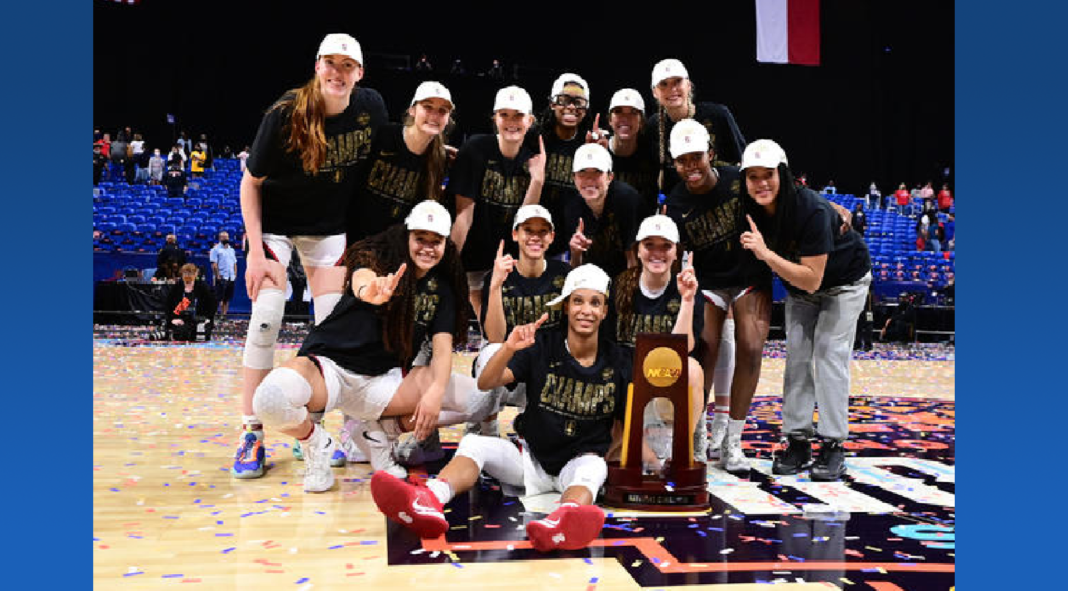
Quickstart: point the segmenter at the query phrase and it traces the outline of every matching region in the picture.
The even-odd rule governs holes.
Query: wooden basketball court
[[[643,588],[641,581],[661,581],[646,589],[709,588],[717,572],[729,583],[715,589],[757,589],[757,581],[782,582],[785,589],[951,589],[953,577],[953,549],[933,551],[914,526],[937,528],[953,518],[944,496],[952,498],[954,361],[855,360],[853,370],[854,419],[864,431],[898,428],[907,411],[915,417],[917,430],[898,439],[921,443],[898,445],[884,434],[864,452],[900,461],[942,449],[938,466],[947,466],[949,485],[941,475],[928,520],[920,507],[893,495],[905,493],[888,484],[877,490],[857,476],[852,488],[897,508],[891,534],[873,533],[883,526],[856,512],[843,529],[845,550],[831,581],[813,582],[814,565],[780,551],[762,566],[732,558],[731,553],[745,543],[760,551],[768,537],[743,533],[726,547],[712,546],[715,537],[745,516],[746,527],[771,530],[796,517],[760,519],[719,499],[707,515],[665,518],[680,527],[709,530],[710,537],[692,538],[704,545],[687,560],[671,544],[676,533],[641,537],[637,522],[653,531],[656,521],[618,521],[621,532],[606,530],[604,544],[580,553],[535,556],[520,545],[491,540],[523,540],[522,524],[506,511],[495,516],[479,511],[477,495],[464,507],[447,506],[453,527],[444,546],[427,545],[391,524],[376,510],[369,493],[369,464],[353,464],[337,469],[338,484],[325,494],[305,494],[301,488],[303,463],[293,459],[289,439],[267,429],[269,471],[261,480],[235,480],[229,473],[239,431],[240,347],[232,344],[166,345],[98,340],[94,344],[93,438],[94,582],[97,589],[155,589],[188,585],[209,589],[559,589],[606,590]],[[782,381],[783,359],[767,357],[757,395],[769,409],[777,407]],[[762,491],[777,494],[786,485],[806,492],[805,483],[770,483],[754,470]],[[719,474],[710,491],[738,492],[740,485]],[[326,418],[327,427],[335,432],[342,422],[338,413]],[[455,356],[458,372],[469,368],[470,356]],[[879,472],[917,479],[899,466]],[[294,355],[295,347],[279,349],[277,362]],[[664,557],[671,556],[687,568],[673,571]],[[756,436],[769,442],[778,437],[773,428]],[[460,430],[454,427],[442,441],[457,442]],[[770,457],[759,445],[748,452],[765,460]],[[514,498],[494,501],[514,511]],[[502,428],[510,428],[512,413],[502,417]]]

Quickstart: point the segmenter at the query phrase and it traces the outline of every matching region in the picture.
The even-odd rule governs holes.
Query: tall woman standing
[[[811,480],[838,480],[846,471],[843,443],[847,438],[850,385],[850,361],[858,317],[863,308],[871,279],[869,251],[861,236],[852,229],[842,232],[840,216],[827,200],[808,189],[795,184],[782,147],[770,140],[756,140],[745,149],[742,166],[747,194],[744,201],[749,229],[740,236],[741,244],[781,278],[788,292],[785,312],[787,351],[782,414],[786,447],[773,461],[774,474],[794,474],[809,467],[812,453],[810,438],[815,435],[813,411],[819,409],[818,435],[821,441],[820,453],[810,469]]]
[[[252,306],[243,359],[242,414],[243,432],[231,474],[238,478],[255,478],[263,475],[265,458],[262,423],[253,411],[252,400],[257,387],[274,366],[274,350],[284,312],[286,272],[293,248],[297,248],[312,292],[316,324],[328,316],[340,298],[345,269],[338,265],[346,246],[344,220],[354,186],[355,166],[367,155],[373,128],[388,119],[382,97],[373,90],[356,88],[364,73],[361,47],[353,37],[335,32],[322,39],[316,58],[313,78],[301,87],[288,91],[269,108],[260,124],[240,186],[240,198],[247,241],[246,285]]]

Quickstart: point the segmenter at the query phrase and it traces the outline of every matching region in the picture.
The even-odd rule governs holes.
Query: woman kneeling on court
[[[745,148],[742,165],[746,186],[745,208],[750,230],[741,234],[741,244],[781,278],[788,292],[785,309],[786,351],[782,413],[786,450],[774,457],[772,473],[786,476],[809,468],[811,480],[828,481],[837,480],[846,473],[843,443],[847,438],[850,385],[850,361],[858,317],[863,308],[871,280],[871,262],[867,247],[860,235],[852,229],[841,233],[842,221],[830,202],[807,188],[795,184],[783,149],[772,140],[757,140]],[[812,463],[810,437],[814,436],[813,411],[819,406],[818,434],[822,440],[819,456]]]
[[[322,493],[334,484],[329,462],[337,445],[315,419],[315,415],[337,409],[363,420],[366,431],[353,437],[376,470],[385,470],[403,477],[407,472],[393,461],[389,451],[402,430],[414,429],[415,438],[424,439],[440,424],[455,424],[480,414],[479,406],[490,399],[475,388],[474,378],[451,373],[453,343],[462,344],[466,338],[467,283],[454,245],[448,239],[451,223],[449,213],[437,202],[424,201],[411,210],[403,226],[398,224],[384,232],[353,244],[346,252],[344,262],[349,274],[343,297],[329,317],[313,327],[295,358],[271,372],[255,392],[254,407],[265,423],[301,441],[307,466],[303,489]]]
[[[607,313],[609,277],[599,268],[588,263],[569,272],[561,295],[549,304],[554,307],[562,304],[567,325],[537,333],[549,314],[543,314],[536,322],[515,327],[481,373],[477,384],[483,391],[514,382],[527,383],[527,406],[514,422],[521,446],[500,438],[469,434],[462,439],[455,455],[438,476],[424,485],[412,485],[383,472],[376,472],[371,481],[372,496],[385,516],[427,538],[436,538],[449,529],[442,506],[474,485],[481,471],[505,484],[524,487],[525,496],[560,490],[560,507],[545,518],[530,522],[525,529],[535,550],[582,549],[598,536],[604,523],[604,512],[592,504],[608,474],[604,457],[614,439],[618,441],[632,369],[630,356],[608,340],[599,339],[599,328]]]

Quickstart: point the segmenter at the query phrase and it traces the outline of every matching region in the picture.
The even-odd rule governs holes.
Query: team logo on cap
[[[428,213],[427,218],[428,223],[430,223],[434,221],[434,217],[433,214],[429,214]]]
[[[348,47],[346,43],[342,43],[341,46],[342,50],[347,51],[348,49]]]

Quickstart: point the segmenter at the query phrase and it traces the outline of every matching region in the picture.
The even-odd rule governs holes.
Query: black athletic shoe
[[[820,453],[810,469],[810,478],[814,481],[836,481],[846,474],[845,452],[841,441],[829,439],[822,439]]]
[[[806,433],[789,433],[786,440],[787,446],[785,450],[778,451],[775,455],[772,468],[773,475],[791,475],[796,474],[808,468],[812,460],[812,453],[811,444]]]

